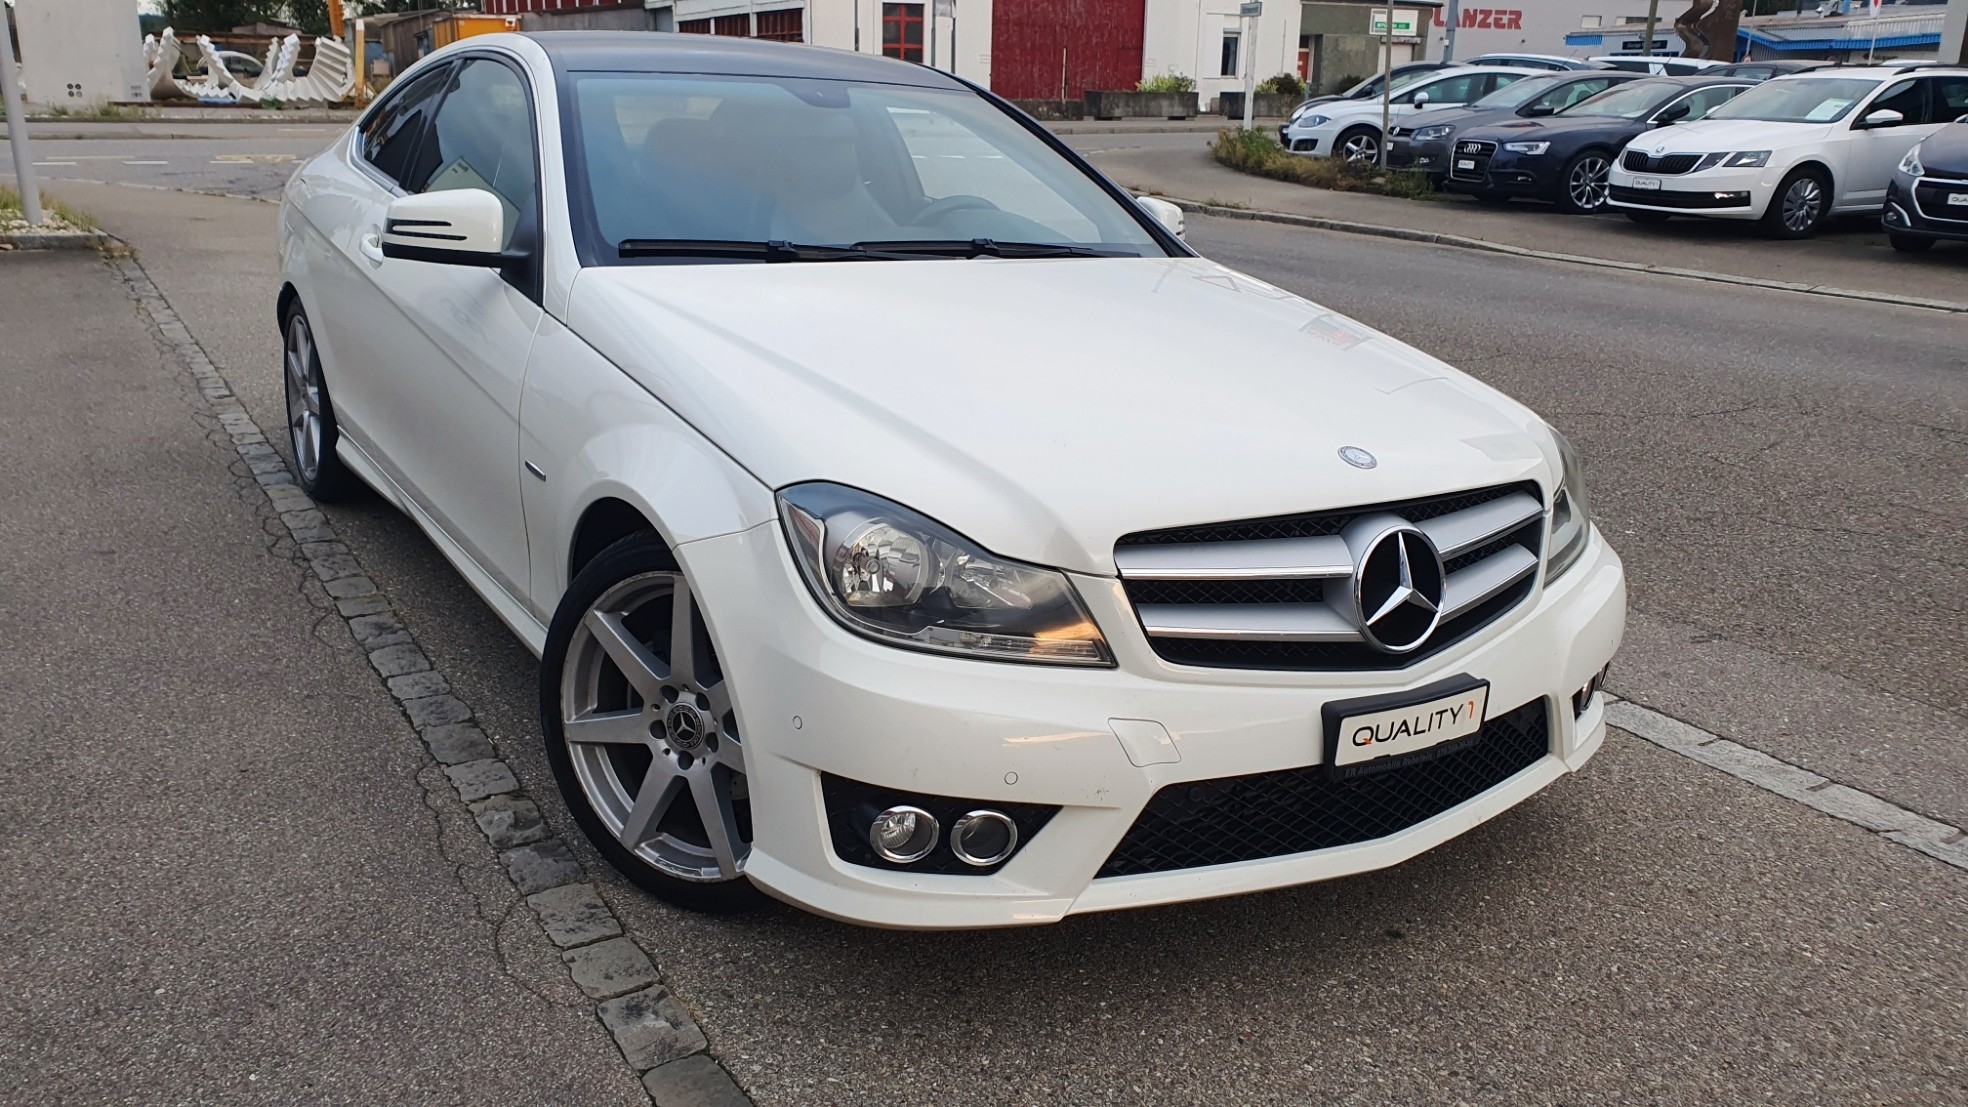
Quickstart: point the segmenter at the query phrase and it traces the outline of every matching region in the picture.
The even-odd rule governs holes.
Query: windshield
[[[1026,249],[1017,256],[1167,256],[1140,220],[1091,178],[995,107],[970,92],[825,80],[654,74],[574,74],[574,109],[586,203],[596,262],[655,257],[755,257],[761,260],[833,260],[846,255],[783,249],[791,245],[904,244],[903,248],[858,256],[923,256],[911,243],[987,244],[960,256],[997,253],[997,244],[1062,246],[1042,254]],[[729,246],[767,243],[776,249],[746,253]]]
[[[1423,67],[1415,69],[1394,72],[1390,92],[1398,90],[1422,78],[1437,75],[1441,70],[1437,67]],[[1380,96],[1381,77],[1376,75],[1354,86],[1343,95],[1347,98],[1354,99]]]
[[[1621,85],[1579,102],[1557,113],[1566,117],[1589,116],[1628,119],[1637,119],[1647,115],[1683,91],[1683,86],[1641,82],[1633,82]]]
[[[1534,77],[1516,81],[1497,90],[1469,105],[1469,110],[1504,109],[1516,108],[1555,86],[1560,78],[1553,77]]]
[[[1748,90],[1710,114],[1709,118],[1724,119],[1728,118],[1778,122],[1835,122],[1848,114],[1856,104],[1879,85],[1878,80],[1854,78],[1785,78],[1771,81]]]

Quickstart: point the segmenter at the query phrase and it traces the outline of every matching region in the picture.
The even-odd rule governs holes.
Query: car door
[[[1840,145],[1844,147],[1843,167],[1834,166],[1834,208],[1851,210],[1868,210],[1882,206],[1888,182],[1908,150],[1940,126],[1932,120],[1929,102],[1933,79],[1907,79],[1895,82],[1850,116]],[[1866,121],[1876,112],[1888,109],[1899,112],[1904,118],[1897,122],[1879,124]]]
[[[1464,105],[1478,98],[1485,93],[1484,83],[1489,74],[1477,73],[1463,73],[1428,82],[1424,86],[1395,96],[1397,114],[1407,114],[1420,110],[1430,110]],[[1421,105],[1415,102],[1425,95],[1426,102]]]
[[[542,316],[537,290],[497,269],[382,257],[379,240],[389,202],[399,195],[465,188],[490,192],[502,201],[507,248],[532,246],[539,228],[537,132],[532,93],[519,66],[494,53],[467,54],[446,72],[440,97],[406,162],[387,186],[378,183],[357,233],[354,264],[366,280],[367,309],[349,324],[359,330],[380,396],[368,415],[379,462],[446,537],[511,595],[524,595],[527,582],[527,545],[519,494],[518,411],[527,358]]]

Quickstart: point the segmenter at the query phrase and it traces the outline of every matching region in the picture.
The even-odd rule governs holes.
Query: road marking
[[[266,163],[281,163],[295,161],[297,156],[292,154],[221,154],[213,159],[212,164],[243,164]]]
[[[36,167],[51,166],[76,166],[78,163],[74,161],[38,161],[33,163]]]
[[[1702,763],[1775,794],[1863,828],[1897,844],[1923,853],[1968,872],[1968,831],[1937,821],[1870,794],[1835,782],[1796,765],[1706,731],[1649,708],[1622,700],[1607,705],[1607,725],[1618,727],[1664,749]]]
[[[158,166],[169,165],[168,161],[162,160],[125,160],[122,164],[130,166]]]

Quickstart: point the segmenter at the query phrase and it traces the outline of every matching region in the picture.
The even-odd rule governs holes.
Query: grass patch
[[[1219,163],[1244,173],[1335,191],[1368,193],[1418,200],[1440,199],[1425,173],[1409,170],[1384,170],[1373,164],[1353,164],[1337,158],[1296,156],[1288,153],[1268,130],[1221,130],[1211,145],[1211,153]]]
[[[11,187],[0,185],[0,233],[23,233],[77,230],[94,230],[97,226],[92,217],[71,207],[44,192],[41,198],[45,222],[37,227],[26,224],[20,194]]]

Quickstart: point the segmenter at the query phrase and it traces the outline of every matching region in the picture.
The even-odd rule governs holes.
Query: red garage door
[[[1145,0],[995,0],[993,7],[991,61],[993,91],[1009,99],[1078,99],[1085,90],[1132,90],[1141,78]]]

